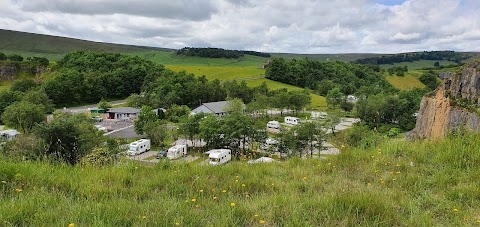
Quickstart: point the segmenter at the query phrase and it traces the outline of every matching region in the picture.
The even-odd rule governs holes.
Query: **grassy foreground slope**
[[[101,168],[59,165],[37,162],[16,162],[0,157],[0,226],[66,226],[72,222],[77,226],[311,226],[471,226],[480,224],[480,176],[478,172],[480,165],[480,135],[468,135],[461,138],[453,138],[442,141],[409,143],[401,141],[391,141],[378,149],[362,150],[347,148],[338,156],[332,156],[325,160],[316,159],[304,160],[294,159],[278,163],[250,165],[243,162],[236,162],[223,166],[202,166],[197,163],[179,164],[164,162],[151,166],[146,166],[136,162],[124,160],[113,166]]]

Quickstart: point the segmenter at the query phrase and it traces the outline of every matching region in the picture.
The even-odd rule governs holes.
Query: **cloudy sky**
[[[173,48],[178,49],[186,46],[203,47],[218,47],[230,49],[243,49],[270,52],[311,53],[386,53],[434,50],[480,51],[480,0],[288,0],[92,0],[0,0],[0,28],[21,31],[79,38],[89,40],[118,43]]]

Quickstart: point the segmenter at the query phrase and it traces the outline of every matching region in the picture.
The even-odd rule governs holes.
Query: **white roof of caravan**
[[[169,150],[172,149],[176,149],[186,147],[186,145],[176,145],[174,146],[169,148]]]
[[[213,149],[215,150],[211,150],[205,153],[208,153],[210,158],[218,158],[220,154],[224,153],[225,152],[229,152],[232,150],[226,149]]]

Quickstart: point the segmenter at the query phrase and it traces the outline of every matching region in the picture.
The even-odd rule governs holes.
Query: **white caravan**
[[[187,145],[176,145],[168,149],[167,156],[167,158],[171,160],[179,158],[187,154]]]
[[[272,128],[279,129],[280,127],[280,123],[277,121],[269,121],[267,124],[267,128]]]
[[[128,154],[133,156],[134,155],[140,154],[142,153],[150,150],[150,140],[146,139],[143,139],[130,143],[129,147]]]
[[[231,161],[231,150],[227,149],[215,149],[209,151],[209,164],[212,165],[219,165],[224,164],[230,161]]]
[[[292,117],[288,116],[289,117],[285,117],[285,123],[288,124],[293,125],[297,125],[301,123],[301,119],[296,117]]]

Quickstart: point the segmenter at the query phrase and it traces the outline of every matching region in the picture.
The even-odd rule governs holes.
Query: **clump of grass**
[[[42,162],[19,162],[0,156],[0,226],[66,226],[70,223],[80,226],[214,226],[423,226],[467,226],[477,224],[480,194],[478,170],[480,166],[480,135],[468,134],[462,138],[451,138],[441,141],[411,143],[392,139],[375,148],[363,149],[343,148],[340,156],[329,156],[327,160],[315,159],[304,160],[293,158],[285,162],[267,164],[249,165],[244,162],[235,162],[222,166],[202,166],[197,163],[172,163],[162,159],[158,164],[148,166],[127,159],[107,167],[72,166]]]

